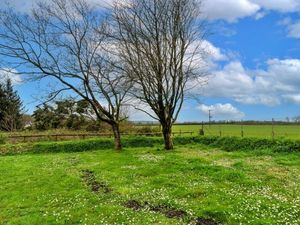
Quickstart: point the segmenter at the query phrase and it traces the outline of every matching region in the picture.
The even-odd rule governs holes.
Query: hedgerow
[[[196,137],[196,142],[213,147],[217,147],[223,150],[228,151],[245,151],[264,150],[268,150],[272,152],[300,152],[300,141],[296,141],[284,139],[277,139],[273,140],[271,139],[249,138],[229,137]]]
[[[196,137],[174,137],[174,146],[185,146],[189,145],[198,146],[204,145],[221,149],[227,151],[249,151],[266,150],[269,152],[284,152],[288,153],[295,152],[300,152],[300,140],[296,141],[283,139],[270,140],[272,139],[247,138],[229,137],[201,136]],[[8,145],[2,145],[0,148],[0,155],[27,153],[47,153],[70,152],[81,152],[95,150],[102,150],[113,149],[114,145],[113,139],[105,138],[98,138],[100,139],[95,139],[76,141],[54,142],[45,142],[28,144]],[[127,137],[122,140],[123,147],[126,148],[156,147],[162,149],[163,143],[163,139],[160,137]]]

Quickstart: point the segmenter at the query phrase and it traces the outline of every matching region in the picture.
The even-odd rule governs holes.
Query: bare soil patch
[[[99,193],[100,191],[106,194],[112,192],[111,188],[108,187],[104,182],[100,182],[96,180],[95,176],[93,171],[89,170],[82,170],[82,178],[85,184],[89,187],[91,191],[95,193]]]

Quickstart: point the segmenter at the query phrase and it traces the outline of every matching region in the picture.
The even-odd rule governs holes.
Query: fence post
[[[242,139],[244,136],[243,123],[243,121],[241,121],[241,135]]]
[[[202,120],[202,125],[200,131],[199,130],[199,135],[204,136],[204,122]]]
[[[274,125],[274,121],[275,121],[273,117],[272,119],[272,138],[274,141],[275,137]]]

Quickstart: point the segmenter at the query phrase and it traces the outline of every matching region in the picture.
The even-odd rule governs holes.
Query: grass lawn
[[[246,152],[227,152],[198,145],[177,147],[173,152],[166,152],[157,148],[129,148],[120,153],[110,150],[106,150],[78,153],[34,154],[7,156],[0,157],[0,224],[40,225],[45,224],[110,224],[134,224],[138,225],[155,224],[216,224],[215,221],[224,224],[300,224],[300,153],[278,153],[262,154]]]

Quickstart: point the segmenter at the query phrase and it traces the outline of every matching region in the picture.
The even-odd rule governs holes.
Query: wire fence
[[[275,118],[269,121],[259,122],[249,121],[215,123],[217,122],[206,123],[174,124],[172,136],[196,136],[200,135],[209,136],[218,136],[223,137],[227,136],[246,137],[269,138],[274,139],[279,138],[300,139],[300,123],[280,120]],[[62,133],[46,134],[40,133],[30,134],[15,134],[7,135],[7,143],[37,142],[42,141],[54,141],[77,140],[81,140],[100,137],[105,138],[113,138],[113,133],[83,133],[79,131],[74,133]],[[122,136],[158,136],[162,137],[162,132],[134,133],[130,133],[122,133]],[[154,124],[149,124],[146,126],[157,127],[160,125]]]
[[[184,131],[188,130],[200,134],[207,136],[227,136],[246,137],[269,138],[276,139],[274,138],[279,138],[300,139],[300,123],[296,122],[292,122],[276,119],[275,118],[269,121],[259,122],[249,121],[233,122],[213,123],[183,124],[179,124],[175,125],[173,129],[177,131],[179,130]]]
[[[66,134],[35,134],[29,135],[31,134],[23,135],[8,135],[7,138],[9,143],[22,143],[31,142],[50,141],[56,141],[54,142],[69,140],[82,140],[92,138],[113,138],[113,134],[111,133],[74,133],[70,134],[64,133]],[[134,137],[140,136],[157,137],[161,137],[163,133],[159,132],[152,132],[150,133],[123,133],[120,135],[125,136],[136,136]],[[174,136],[194,136],[196,132],[192,131],[181,131],[177,132],[172,132],[173,137]]]

